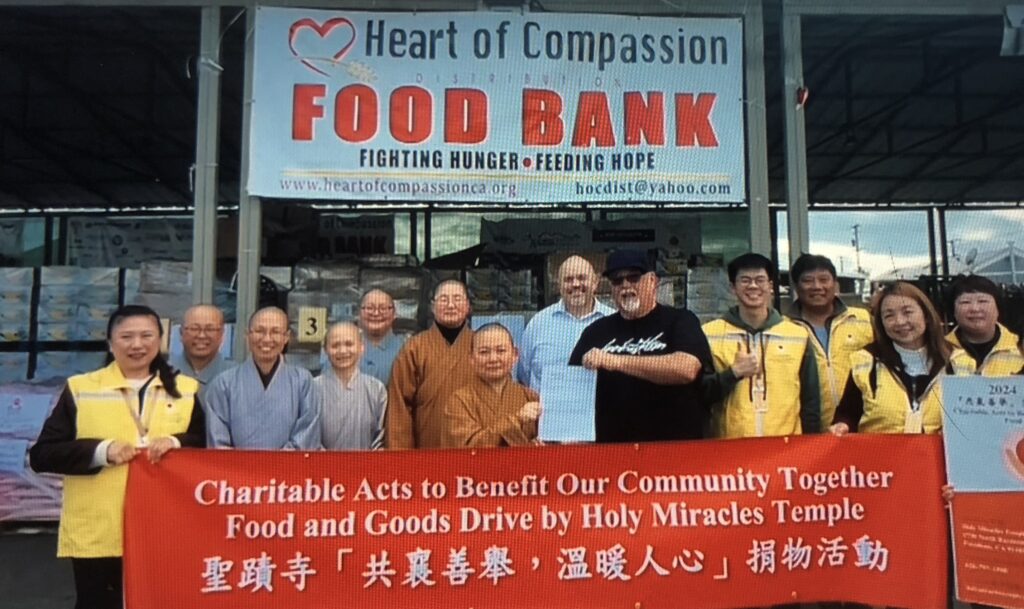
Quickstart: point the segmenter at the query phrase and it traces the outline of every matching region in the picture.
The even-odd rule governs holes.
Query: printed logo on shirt
[[[664,333],[663,332],[651,337],[639,339],[631,338],[621,345],[616,345],[616,339],[611,339],[602,349],[602,351],[615,354],[619,354],[624,353],[632,355],[661,351],[666,349],[668,345],[660,340]]]

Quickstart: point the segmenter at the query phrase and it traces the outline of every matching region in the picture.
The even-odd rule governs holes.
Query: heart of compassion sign
[[[742,27],[740,19],[624,18],[620,16],[488,13],[374,13],[261,7],[257,16],[250,192],[257,195],[290,198],[535,202],[613,201],[740,202],[745,201],[742,84]]]

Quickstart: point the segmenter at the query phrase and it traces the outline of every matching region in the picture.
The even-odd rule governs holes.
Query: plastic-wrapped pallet
[[[28,340],[29,336],[31,315],[31,299],[33,280],[33,268],[0,268],[0,342],[11,341]]]
[[[34,375],[34,380],[58,379],[62,381],[71,375],[83,373],[98,369],[103,366],[106,359],[106,352],[95,351],[91,352],[56,351],[40,352],[37,356],[36,369]]]
[[[474,311],[487,312],[536,309],[535,292],[532,272],[528,269],[515,271],[502,269],[477,268],[466,270],[466,281]]]
[[[62,484],[60,475],[36,474],[27,465],[27,449],[37,437],[45,420],[63,389],[63,383],[43,384],[29,384],[15,383],[0,386],[0,521],[57,521],[60,513]]]
[[[359,281],[359,265],[352,262],[303,262],[294,266],[292,274],[292,285],[295,290],[309,292],[328,292],[340,289],[350,288],[357,285]]]
[[[0,384],[4,384],[26,380],[28,371],[28,364],[29,354],[25,352],[7,352],[5,353],[0,353]]]
[[[31,300],[33,280],[33,268],[0,268],[0,302],[0,342],[27,341],[30,337],[31,311]]]
[[[686,292],[686,307],[695,314],[702,323],[718,318],[737,302],[729,289],[728,277],[724,268],[718,267],[695,267],[690,270],[687,277]]]

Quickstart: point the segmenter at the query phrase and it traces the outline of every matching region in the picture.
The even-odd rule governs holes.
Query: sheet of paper
[[[592,442],[596,439],[595,420],[595,406],[596,372],[586,369],[581,366],[546,367],[542,377],[540,394],[542,411],[539,423],[539,437],[542,441],[557,442]]]

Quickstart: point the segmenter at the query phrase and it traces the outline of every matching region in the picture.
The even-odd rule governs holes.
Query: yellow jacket
[[[811,336],[817,358],[818,372],[821,394],[821,410],[822,428],[826,429],[832,422],[836,408],[842,395],[850,370],[850,358],[852,354],[870,344],[874,337],[869,312],[864,309],[849,307],[837,299],[834,314],[828,321],[829,338],[827,351],[817,338],[810,324],[799,317],[800,313],[799,301],[795,303],[789,317],[795,322],[806,328]]]
[[[113,557],[122,556],[123,511],[128,465],[103,467],[96,475],[67,475],[64,480],[64,494],[58,541],[58,556],[85,558]],[[77,408],[76,438],[110,439],[137,444],[140,440],[140,432],[131,413],[138,396],[123,376],[116,362],[106,368],[68,378],[68,389]],[[166,392],[158,375],[151,381],[145,396],[146,400],[141,417],[141,425],[148,430],[147,437],[152,439],[184,433],[190,424],[198,382],[179,374],[176,381],[181,398],[174,398]]]
[[[986,377],[993,377],[1014,375],[1024,367],[1024,359],[1017,345],[1019,337],[1001,324],[997,324],[999,331],[999,338],[995,345],[983,361],[976,373]],[[955,329],[945,337],[957,348],[964,348],[956,334]]]
[[[859,422],[858,431],[866,433],[904,433],[906,418],[911,411],[910,388],[906,387],[892,368],[867,350],[860,350],[851,356],[851,379],[860,391],[863,403],[863,413]],[[973,374],[975,367],[974,360],[962,350],[954,350],[948,365],[933,377],[919,399],[924,433],[940,433],[942,428],[942,402],[941,379],[948,375],[963,376]]]
[[[712,432],[717,437],[728,438],[789,435],[819,431],[820,412],[817,370],[807,330],[772,310],[764,326],[757,329],[747,326],[739,317],[737,307],[733,308],[722,318],[709,322],[702,327],[709,341],[716,374],[707,376],[704,382],[705,396],[710,402],[721,402],[712,411]],[[752,378],[737,380],[730,371],[742,345],[759,353],[763,368],[763,384],[755,383]],[[754,403],[759,401],[767,405],[763,426],[758,435]]]

